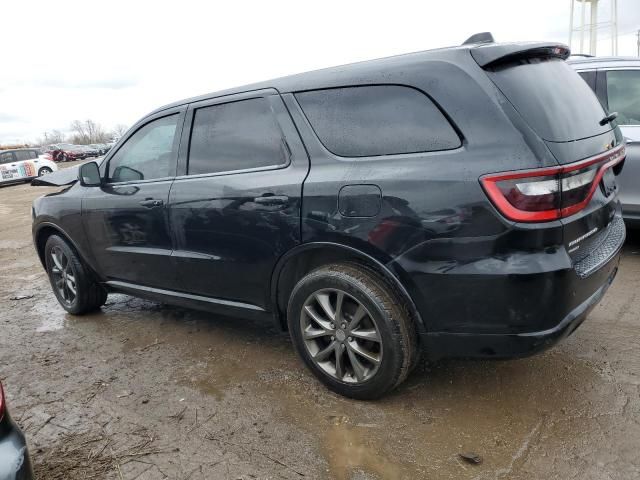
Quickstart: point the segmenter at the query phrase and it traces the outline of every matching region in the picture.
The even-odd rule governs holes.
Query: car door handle
[[[144,207],[151,208],[164,205],[163,204],[163,200],[148,198],[147,199],[140,201],[140,205]]]
[[[286,205],[289,201],[289,197],[285,195],[265,195],[258,197],[254,198],[254,202],[261,205]]]

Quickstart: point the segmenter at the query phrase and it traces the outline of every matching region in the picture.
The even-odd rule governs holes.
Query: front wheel
[[[342,395],[358,399],[371,399],[378,398],[404,381],[414,363],[417,352],[417,342],[413,323],[407,309],[389,285],[375,273],[366,268],[350,264],[334,264],[313,271],[299,281],[292,293],[288,308],[288,321],[291,337],[298,353],[314,375],[332,390]]]
[[[84,314],[100,307],[107,301],[107,290],[95,281],[77,254],[64,239],[57,235],[53,235],[48,238],[45,248],[45,264],[52,288],[60,304],[67,312],[78,315]]]

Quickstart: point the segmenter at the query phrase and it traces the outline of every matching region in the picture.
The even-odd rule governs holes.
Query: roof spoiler
[[[462,45],[478,44],[491,43],[495,43],[494,38],[490,32],[480,32],[482,33],[477,33],[471,36],[466,40],[464,41]]]
[[[470,53],[479,66],[483,68],[489,68],[501,64],[517,60],[529,58],[554,57],[566,60],[570,55],[570,50],[568,46],[560,43],[542,42],[524,42],[520,43],[490,44],[482,44],[470,49]]]

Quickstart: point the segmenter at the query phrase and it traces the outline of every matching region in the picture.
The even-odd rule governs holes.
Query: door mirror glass
[[[89,187],[101,185],[101,179],[98,164],[95,162],[89,162],[80,166],[78,179],[79,179],[81,185]]]
[[[144,179],[144,174],[140,171],[133,168],[126,166],[123,165],[116,167],[113,173],[113,177],[118,179],[118,181],[122,182],[135,181],[139,181]]]

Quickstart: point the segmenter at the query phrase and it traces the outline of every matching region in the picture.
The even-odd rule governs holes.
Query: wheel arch
[[[46,269],[45,254],[44,250],[48,239],[51,235],[58,235],[64,239],[73,249],[97,280],[99,278],[91,264],[87,260],[78,246],[66,232],[62,228],[55,224],[48,222],[44,222],[39,224],[34,234],[34,242],[38,256],[43,267]]]
[[[287,330],[286,313],[287,304],[291,292],[298,281],[309,272],[323,265],[338,262],[347,262],[359,264],[374,271],[386,280],[400,297],[405,300],[416,326],[418,333],[424,333],[427,329],[412,297],[403,282],[409,282],[406,272],[397,271],[397,268],[393,271],[382,262],[370,255],[356,248],[341,244],[329,242],[310,242],[298,246],[288,252],[279,259],[273,271],[271,280],[270,299],[277,325],[283,330]]]

